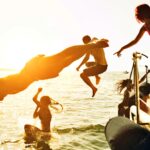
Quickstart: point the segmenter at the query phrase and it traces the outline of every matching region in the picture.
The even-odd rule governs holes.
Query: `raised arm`
[[[33,118],[35,118],[39,116],[38,109],[39,111],[40,103],[37,99],[39,94],[42,90],[42,88],[38,88],[38,90],[34,97],[33,98],[34,103],[35,102],[37,106],[33,114]]]
[[[39,94],[42,90],[42,88],[38,88],[38,90],[34,97],[33,96],[33,100],[37,105],[38,107],[40,105],[38,100],[37,99]]]
[[[38,109],[39,111],[39,107],[38,104],[33,114],[33,118],[35,118],[39,116]]]
[[[114,53],[114,55],[117,54],[118,58],[120,56],[122,51],[136,44],[141,38],[145,32],[146,31],[144,26],[143,25],[135,39],[130,42],[124,46],[123,47],[122,46],[120,50]]]
[[[85,56],[81,63],[80,64],[76,69],[78,72],[80,68],[80,67],[87,62],[90,56],[90,52],[88,51]]]

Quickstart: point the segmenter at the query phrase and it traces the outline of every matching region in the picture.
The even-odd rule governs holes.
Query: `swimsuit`
[[[84,69],[84,73],[88,76],[92,76],[100,74],[106,71],[107,69],[107,65],[102,65],[99,64],[92,66],[86,69]]]

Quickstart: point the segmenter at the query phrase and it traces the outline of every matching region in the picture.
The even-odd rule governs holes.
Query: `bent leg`
[[[88,68],[92,67],[92,68],[96,66],[96,62],[88,62],[85,64]],[[96,85],[98,85],[100,81],[101,78],[97,75],[96,75],[95,75],[96,83]],[[94,71],[95,73],[96,74],[97,74],[94,69],[92,72],[93,75]],[[97,71],[97,68],[96,69]]]
[[[98,85],[100,83],[101,77],[97,75],[95,75],[96,81],[96,85]]]
[[[96,82],[97,86],[98,85],[101,79],[102,78],[98,75],[106,71],[107,69],[107,65],[103,66],[104,65],[95,65],[93,66],[92,66],[84,70],[84,72],[85,72],[87,76],[95,76]]]
[[[94,62],[86,62],[85,66],[86,64],[86,67],[92,67],[96,65],[96,63]]]
[[[80,76],[85,83],[91,88],[93,92],[92,97],[94,97],[97,91],[97,89],[92,83],[86,74],[84,72],[80,74]]]
[[[123,103],[120,103],[118,106],[118,116],[125,116],[125,112]]]

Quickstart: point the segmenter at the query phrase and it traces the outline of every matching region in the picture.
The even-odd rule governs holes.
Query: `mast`
[[[135,87],[134,85],[135,91],[135,98],[136,106],[137,110],[136,108],[137,112],[136,113],[137,119],[137,123],[140,124],[141,123],[140,120],[140,99],[139,84],[139,75],[138,64],[138,60],[141,59],[142,55],[143,56],[147,58],[148,58],[148,56],[144,54],[138,52],[134,52],[136,53],[133,53],[133,62],[134,70],[133,68],[134,72],[134,83]],[[146,74],[148,71],[147,69],[148,69],[146,65]],[[148,82],[148,79],[146,79],[146,82]]]
[[[140,103],[139,96],[140,98],[139,94],[140,96],[139,91],[139,79],[138,64],[138,60],[141,59],[141,54],[136,52],[134,53],[133,54],[134,69],[134,83],[135,87],[134,85],[135,91],[135,99],[137,110],[136,114],[137,113],[136,117],[137,115],[137,122],[139,125],[140,121],[140,112],[139,114],[140,107]]]

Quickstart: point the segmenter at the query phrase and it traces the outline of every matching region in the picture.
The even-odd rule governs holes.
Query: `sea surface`
[[[31,144],[26,144],[24,140],[24,124],[31,124],[40,127],[40,123],[38,119],[33,119],[32,116],[36,106],[32,100],[39,87],[43,88],[42,93],[38,96],[48,95],[62,104],[64,108],[63,112],[57,113],[52,110],[52,116],[53,114],[52,123],[52,139],[46,143],[50,150],[110,150],[109,146],[106,140],[104,132],[104,128],[108,120],[113,117],[117,115],[117,105],[122,101],[122,96],[117,93],[115,85],[119,80],[129,78],[129,74],[125,74],[124,72],[106,72],[101,75],[101,81],[98,86],[97,84],[98,90],[94,98],[91,97],[92,93],[91,89],[82,81],[80,77],[79,72],[62,72],[59,77],[52,79],[41,81],[35,82],[22,92],[12,95],[6,96],[4,100],[0,104],[0,150],[34,150],[38,149],[37,143]],[[95,78],[91,77],[92,82],[95,83]],[[11,74],[11,72],[4,73],[6,74]]]

